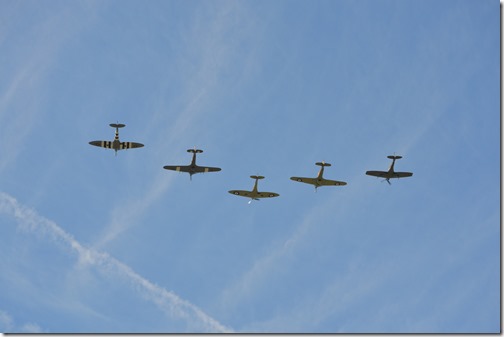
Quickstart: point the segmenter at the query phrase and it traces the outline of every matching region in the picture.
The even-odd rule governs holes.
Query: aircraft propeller
[[[250,204],[251,204],[253,200],[260,201],[260,199],[256,198],[251,198],[251,200],[247,203]]]
[[[390,183],[389,178],[385,178],[387,179],[383,179],[381,182],[387,181],[388,184],[391,185],[391,181]]]

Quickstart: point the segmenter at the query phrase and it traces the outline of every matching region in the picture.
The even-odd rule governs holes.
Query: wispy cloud
[[[5,149],[0,156],[0,171],[2,171],[10,164],[14,162],[27,136],[30,132],[36,119],[39,109],[40,98],[38,89],[41,84],[44,73],[49,65],[43,61],[32,58],[24,62],[21,69],[13,75],[8,86],[0,97],[0,124],[5,126],[2,130],[0,141],[4,144],[10,144],[2,148]],[[30,100],[21,99],[27,94],[30,96]]]
[[[260,291],[270,278],[281,270],[292,261],[292,257],[296,255],[306,241],[306,237],[313,231],[314,226],[330,212],[336,212],[333,206],[329,212],[328,205],[334,205],[334,199],[329,199],[314,207],[307,213],[303,220],[299,222],[293,231],[286,238],[282,244],[278,244],[261,257],[257,259],[247,271],[234,283],[224,290],[221,295],[221,299],[222,309],[226,312],[231,312],[235,308],[253,297]]]
[[[12,318],[7,312],[0,310],[0,327],[2,330],[3,331],[11,331],[13,326],[13,322]]]
[[[212,3],[201,3],[202,7],[195,10],[194,16],[190,18],[192,28],[189,32],[183,31],[181,38],[182,42],[178,54],[183,55],[174,61],[181,74],[181,78],[169,78],[170,82],[177,81],[181,93],[175,98],[175,102],[166,102],[162,100],[157,102],[146,123],[149,130],[154,136],[149,146],[155,147],[153,154],[157,156],[170,152],[175,146],[178,150],[182,139],[196,137],[204,125],[199,121],[217,101],[224,91],[223,87],[229,86],[223,74],[230,65],[243,60],[235,55],[229,38],[230,34],[238,40],[243,39],[249,31],[244,32],[236,30],[237,25],[247,21],[249,15],[241,5],[235,2],[219,2],[216,6]],[[117,205],[112,207],[110,221],[105,227],[96,246],[101,247],[114,240],[122,233],[136,224],[143,214],[161,197],[171,185],[172,178],[167,179],[167,174],[162,170],[149,181],[146,189],[135,200],[127,201],[121,200]],[[179,111],[175,118],[168,111]],[[196,145],[189,143],[187,147]]]
[[[107,273],[111,273],[127,279],[135,290],[147,300],[153,303],[170,318],[185,320],[189,330],[196,332],[230,332],[231,330],[203,312],[200,308],[187,301],[182,299],[174,293],[154,284],[138,274],[128,266],[105,253],[85,247],[55,223],[39,215],[33,210],[21,204],[13,197],[5,193],[0,193],[0,213],[14,217],[18,222],[20,228],[29,233],[35,233],[47,238],[52,241],[62,243],[76,253],[80,264],[91,265]],[[12,319],[7,315],[1,315],[3,324],[11,324]]]
[[[166,176],[165,172],[159,171],[151,184],[144,194],[143,198],[137,198],[123,202],[119,205],[113,208],[111,212],[111,220],[94,246],[98,248],[104,247],[108,242],[112,241],[122,233],[133,225],[143,213],[147,211],[152,204],[162,196],[171,183],[173,176]]]
[[[21,14],[27,11],[36,9],[25,4],[11,7],[7,12],[11,14],[5,17],[0,28],[0,48],[5,51],[0,58],[0,62],[9,65],[0,69],[0,124],[1,128],[0,137],[0,142],[9,146],[3,146],[0,155],[0,173],[15,162],[33,128],[44,114],[45,105],[45,97],[48,89],[47,79],[58,59],[61,51],[65,44],[74,34],[87,25],[90,21],[82,20],[75,20],[71,6],[64,6],[59,10],[45,17],[43,8],[35,15],[29,25],[25,25],[21,33],[17,32],[20,19],[26,18]],[[14,40],[3,38],[10,35],[11,31],[15,31],[20,38]]]
[[[41,328],[38,324],[32,323],[26,323],[21,325],[17,325],[11,315],[5,311],[0,310],[0,331],[9,332],[32,333],[39,333],[43,332]]]

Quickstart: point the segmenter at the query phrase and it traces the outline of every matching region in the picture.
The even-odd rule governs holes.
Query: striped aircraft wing
[[[213,172],[221,171],[221,168],[213,167],[204,167],[198,166],[194,167],[188,166],[181,166],[183,165],[177,166],[172,165],[168,165],[163,167],[164,169],[182,172],[202,173]]]
[[[200,173],[214,172],[221,171],[221,168],[213,167],[208,167],[198,166],[194,168],[194,171]]]
[[[92,145],[105,148],[112,148],[112,141],[92,141],[88,143],[91,145]]]
[[[164,169],[171,170],[179,172],[189,172],[190,170],[190,166],[172,166],[166,165],[168,166],[163,166]]]
[[[125,149],[136,148],[143,147],[144,145],[140,143],[132,142],[121,142],[120,145],[119,150]]]

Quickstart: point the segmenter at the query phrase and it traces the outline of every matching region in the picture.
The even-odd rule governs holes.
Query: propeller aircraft
[[[110,124],[110,126],[116,129],[115,133],[115,137],[113,141],[103,141],[101,140],[88,142],[91,145],[115,150],[115,154],[117,155],[117,151],[120,150],[126,149],[143,147],[144,145],[140,143],[132,142],[121,142],[119,139],[119,128],[125,127],[125,124],[121,124],[117,123],[118,124]]]
[[[168,165],[163,167],[164,169],[176,171],[189,173],[190,177],[190,180],[192,180],[192,175],[197,173],[201,173],[214,172],[221,171],[221,168],[215,167],[210,167],[198,166],[196,163],[196,155],[203,152],[204,151],[199,149],[193,148],[195,149],[188,149],[187,152],[192,153],[193,153],[192,161],[191,161],[190,165],[184,166],[170,166]]]
[[[318,177],[313,178],[297,177],[291,177],[290,179],[294,181],[300,182],[313,185],[315,186],[315,191],[317,191],[317,188],[321,186],[342,186],[347,185],[347,183],[342,181],[331,180],[323,178],[324,168],[324,167],[328,167],[332,165],[330,163],[326,163],[323,161],[324,162],[319,162],[315,163],[316,165],[321,166],[321,168],[317,176]]]
[[[272,192],[259,192],[257,188],[258,182],[258,180],[266,178],[263,176],[259,176],[253,175],[249,177],[256,180],[252,191],[238,190],[233,190],[227,191],[230,193],[234,195],[251,198],[250,202],[249,200],[249,204],[254,200],[255,200],[259,201],[261,197],[262,198],[266,198],[277,197],[279,196],[279,194]]]
[[[395,160],[403,158],[400,156],[391,155],[386,157],[393,160],[388,171],[367,171],[366,174],[367,175],[383,178],[385,178],[385,179],[390,186],[391,184],[389,180],[393,178],[399,178],[410,177],[414,174],[410,172],[395,172],[394,169]]]

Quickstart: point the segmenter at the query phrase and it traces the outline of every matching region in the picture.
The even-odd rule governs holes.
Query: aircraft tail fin
[[[329,163],[327,163],[323,161],[324,162],[319,162],[315,163],[316,165],[324,167],[327,166],[331,166],[331,164]]]
[[[394,156],[390,155],[386,157],[393,160],[400,159],[403,157],[401,156],[400,156],[392,155]]]
[[[187,152],[192,153],[201,153],[204,151],[199,149],[193,148],[195,149],[188,149]]]
[[[113,123],[108,125],[112,126],[110,127],[117,128],[121,128],[125,127],[125,124]]]
[[[252,175],[253,176],[249,176],[253,179],[264,179],[265,177],[264,176],[260,176]]]

